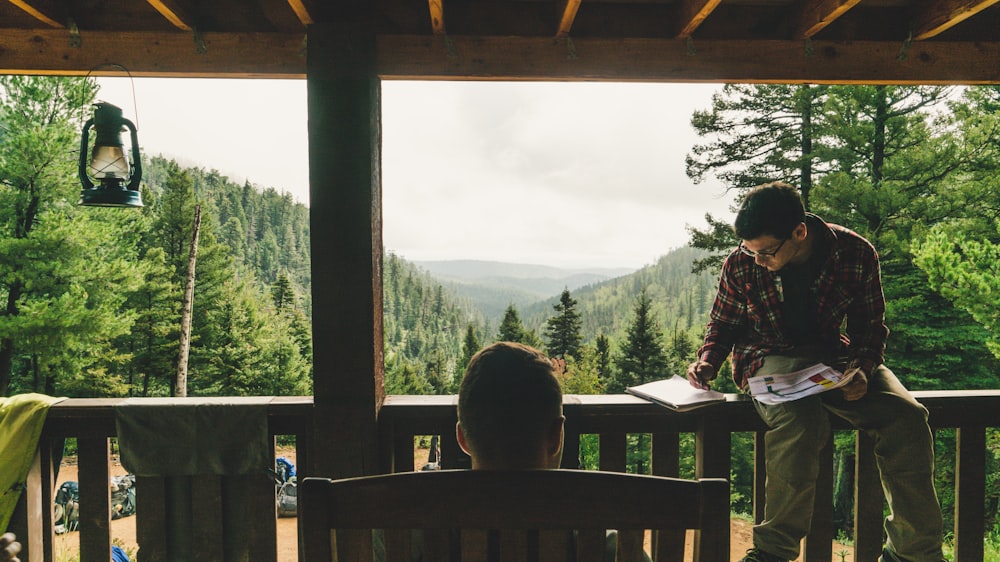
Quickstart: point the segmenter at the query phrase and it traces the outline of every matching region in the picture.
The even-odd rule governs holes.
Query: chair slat
[[[501,561],[568,560],[567,554],[575,550],[580,561],[603,562],[606,545],[606,529],[617,529],[622,562],[642,559],[644,531],[651,528],[670,530],[699,529],[695,534],[696,558],[699,562],[722,562],[728,559],[728,482],[722,479],[694,480],[572,470],[549,470],[506,472],[450,470],[397,474],[337,480],[304,478],[300,486],[300,523],[308,533],[326,529],[347,529],[422,530],[424,560],[449,560],[453,551],[461,547],[464,560],[488,560],[499,551]],[[313,541],[305,540],[303,556],[311,562],[325,559],[312,554]],[[430,507],[420,498],[436,498]]]
[[[488,562],[488,532],[481,529],[468,529],[461,531],[461,560],[464,562]]]

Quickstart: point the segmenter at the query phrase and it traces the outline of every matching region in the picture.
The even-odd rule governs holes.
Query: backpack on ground
[[[276,478],[279,484],[287,482],[290,478],[295,476],[295,471],[294,464],[285,457],[278,457],[275,462],[275,470]]]
[[[277,495],[277,513],[279,517],[293,517],[297,516],[297,477],[291,476],[287,481],[280,485]]]
[[[122,476],[115,476],[111,477],[111,517],[113,520],[132,515],[135,513],[136,506],[135,493],[135,475],[131,474],[127,474]]]
[[[78,530],[79,522],[79,495],[78,482],[74,481],[65,481],[57,491],[55,497],[55,529],[57,534]]]

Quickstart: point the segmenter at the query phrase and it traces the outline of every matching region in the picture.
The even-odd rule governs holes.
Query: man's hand
[[[16,541],[15,535],[11,533],[6,533],[0,536],[0,560],[11,562],[19,562],[19,558],[17,556],[21,549],[20,543]]]
[[[709,383],[717,377],[717,372],[714,366],[704,361],[699,360],[692,363],[688,366],[686,374],[689,383],[694,387],[706,390],[710,389]]]
[[[844,374],[850,376],[853,372],[853,377],[850,382],[841,388],[845,399],[849,401],[854,401],[864,397],[867,391],[868,383],[867,376],[862,369],[856,367],[847,370]]]

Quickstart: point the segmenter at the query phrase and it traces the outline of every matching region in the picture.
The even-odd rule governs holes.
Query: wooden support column
[[[381,89],[375,66],[375,36],[367,13],[372,5],[358,2],[354,10],[343,10],[332,19],[311,25],[308,30],[307,74],[313,305],[314,371],[314,429],[310,452],[310,474],[337,478],[378,473],[376,412],[383,399],[382,248],[380,157],[381,134],[380,117]]]

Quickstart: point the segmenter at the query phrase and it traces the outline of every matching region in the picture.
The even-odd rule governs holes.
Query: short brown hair
[[[753,240],[765,235],[771,235],[778,239],[788,239],[797,226],[805,221],[805,210],[799,191],[791,185],[783,182],[772,182],[753,187],[745,196],[734,222],[734,233],[742,240]]]
[[[562,417],[562,394],[551,360],[535,348],[513,342],[497,342],[480,350],[470,361],[460,387],[458,401],[458,420],[465,435],[467,445],[474,455],[487,462],[496,463],[538,450],[544,443],[552,422]]]

